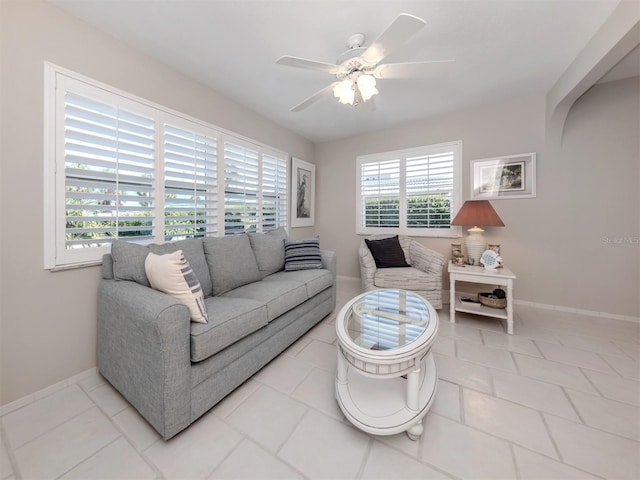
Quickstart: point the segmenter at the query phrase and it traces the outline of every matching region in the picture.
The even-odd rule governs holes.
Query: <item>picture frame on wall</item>
[[[291,227],[308,227],[314,225],[315,195],[315,165],[296,158],[292,158],[291,189]]]
[[[471,200],[493,199],[532,198],[536,196],[536,153],[526,153],[500,157],[481,159],[471,161]]]

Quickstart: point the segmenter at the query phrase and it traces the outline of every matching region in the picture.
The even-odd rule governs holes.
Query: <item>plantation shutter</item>
[[[287,226],[287,212],[288,208],[287,195],[287,158],[264,154],[262,157],[262,230],[265,231],[273,230],[281,226]]]
[[[109,245],[115,238],[126,237],[144,242],[153,240],[154,210],[154,119],[122,108],[116,105],[101,102],[67,90],[64,94],[64,161],[65,183],[64,203],[65,207],[65,241],[64,248],[68,250]]]
[[[361,196],[362,226],[366,228],[398,228],[400,223],[399,213],[400,199],[400,159],[381,161],[371,161],[361,163],[361,183],[360,188]]]
[[[257,231],[258,221],[259,161],[258,151],[252,149],[231,141],[224,141],[224,177],[225,185],[224,197],[225,217],[225,235]]]
[[[449,228],[451,219],[451,207],[454,191],[454,155],[453,150],[441,153],[411,157],[406,158],[406,174],[407,228]]]
[[[165,123],[163,131],[164,165],[164,236],[166,241],[209,235],[215,235],[217,231],[217,173],[216,169],[217,149],[217,140],[214,132],[207,134]]]

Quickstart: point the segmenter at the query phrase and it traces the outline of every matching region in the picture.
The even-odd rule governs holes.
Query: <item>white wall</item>
[[[516,274],[515,299],[628,316],[639,316],[639,194],[639,91],[637,78],[595,86],[576,102],[567,120],[563,145],[555,151],[547,151],[545,139],[545,107],[543,95],[490,105],[343,140],[318,144],[315,153],[319,183],[317,205],[318,226],[316,230],[325,248],[335,249],[338,253],[339,275],[359,277],[357,249],[362,237],[355,234],[355,159],[358,155],[458,140],[463,140],[463,199],[470,199],[469,160],[537,151],[537,198],[492,200],[492,204],[507,227],[486,229],[485,236],[493,243],[499,243],[506,263]],[[450,257],[450,239],[422,238],[420,242]]]
[[[42,1],[3,1],[1,13],[1,115],[2,125],[0,206],[2,230],[0,256],[0,406],[95,366],[96,296],[101,270],[97,267],[52,273],[43,270],[43,92],[44,62],[49,61],[123,90],[288,152],[292,155],[313,162],[313,146],[311,142],[280,127],[156,61],[133,50],[120,42]],[[314,229],[294,229],[291,236],[298,237],[312,233]]]

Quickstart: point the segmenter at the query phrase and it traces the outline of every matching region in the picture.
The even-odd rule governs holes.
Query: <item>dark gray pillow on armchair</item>
[[[364,239],[375,261],[377,268],[410,267],[405,258],[404,252],[399,242],[398,235],[392,237],[376,240]]]

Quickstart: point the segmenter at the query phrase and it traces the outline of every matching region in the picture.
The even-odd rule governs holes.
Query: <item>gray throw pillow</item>
[[[113,261],[113,272],[115,280],[129,280],[148,287],[152,287],[145,272],[145,261],[149,252],[161,255],[174,252],[182,249],[186,260],[191,266],[201,285],[204,297],[211,296],[213,288],[208,266],[205,258],[202,239],[194,238],[161,244],[141,245],[122,240],[115,240],[110,248]]]
[[[264,233],[253,233],[249,234],[249,239],[258,267],[263,278],[269,275],[284,269],[285,262],[284,241],[289,239],[284,227],[279,227],[278,229]]]
[[[213,285],[213,292],[214,296],[220,295],[233,289],[262,279],[258,266],[247,234],[240,234],[223,237],[205,238],[203,242],[205,255]]]
[[[314,269],[318,269],[322,268],[322,263],[318,237],[314,237],[296,241],[285,241],[285,271],[290,271]]]

